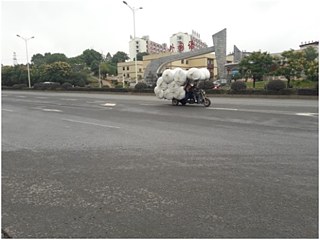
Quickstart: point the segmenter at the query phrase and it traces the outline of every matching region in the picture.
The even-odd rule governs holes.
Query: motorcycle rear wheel
[[[172,105],[177,106],[179,103],[180,102],[176,99],[172,99]]]

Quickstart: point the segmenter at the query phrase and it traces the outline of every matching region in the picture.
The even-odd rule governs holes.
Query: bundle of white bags
[[[185,98],[185,92],[184,87],[188,79],[190,81],[205,80],[210,78],[210,74],[207,68],[192,68],[186,71],[180,68],[176,68],[172,70],[171,69],[167,69],[163,72],[162,76],[158,78],[156,86],[154,89],[156,96],[161,99],[166,99],[171,100],[174,98],[180,100]]]

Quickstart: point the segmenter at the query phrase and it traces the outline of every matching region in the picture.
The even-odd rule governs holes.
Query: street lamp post
[[[27,64],[28,78],[28,82],[29,88],[31,88],[31,84],[30,73],[29,63],[28,54],[28,46],[27,41],[34,38],[34,36],[33,36],[29,38],[25,38],[17,34],[16,36],[19,37],[25,41],[26,48]]]
[[[123,1],[124,4],[128,6],[131,10],[133,14],[133,21],[134,37],[134,41],[136,37],[135,19],[135,12],[140,9],[144,9],[141,7],[138,8],[132,7],[125,1]],[[136,83],[138,83],[137,70],[137,52],[135,47],[134,51],[135,61],[135,73]]]
[[[101,78],[101,62],[99,62],[99,88],[102,88],[102,84],[100,83],[102,83]]]

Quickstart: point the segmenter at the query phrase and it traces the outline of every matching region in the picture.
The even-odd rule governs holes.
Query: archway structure
[[[213,35],[212,34],[213,42],[213,47],[204,48],[197,50],[168,56],[157,59],[150,62],[147,66],[144,75],[144,79],[146,83],[150,86],[155,85],[159,75],[160,76],[166,65],[172,62],[180,60],[194,57],[213,52],[215,52],[216,57],[218,74],[219,78],[225,78],[226,75],[224,66],[226,62],[226,29],[224,29],[219,32]]]

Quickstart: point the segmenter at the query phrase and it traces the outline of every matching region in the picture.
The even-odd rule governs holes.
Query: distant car
[[[216,89],[220,89],[221,88],[221,84],[215,83],[217,84],[213,84],[215,85],[211,88],[215,90]]]
[[[225,79],[219,79],[217,80],[216,80],[213,82],[214,86],[212,89],[219,89],[227,83],[227,80]]]
[[[42,82],[43,85],[60,85],[60,83],[54,82]]]
[[[228,79],[219,79],[213,82],[215,85],[218,84],[222,86],[226,85],[228,81],[226,80]]]

